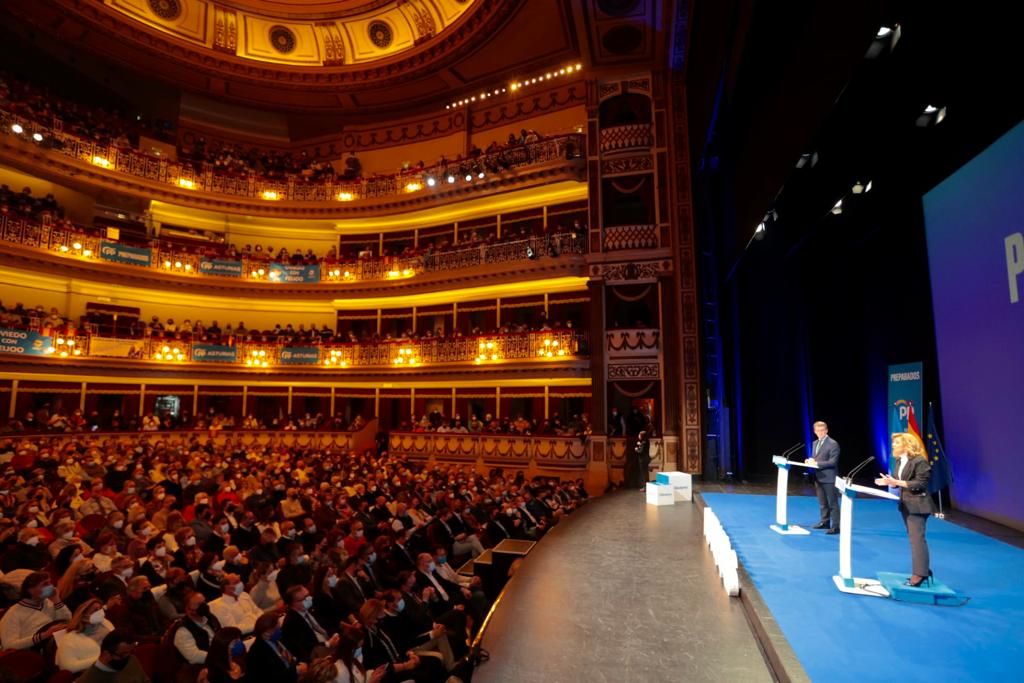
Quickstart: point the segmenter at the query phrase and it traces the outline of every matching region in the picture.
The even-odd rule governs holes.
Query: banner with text
[[[319,349],[315,347],[286,347],[281,349],[279,357],[281,364],[317,364],[320,358],[319,353]]]
[[[52,346],[52,338],[32,331],[12,329],[0,329],[0,353],[6,353],[26,355],[46,355],[46,349]]]
[[[237,362],[237,348],[233,346],[205,344],[193,344],[192,349],[192,360],[198,362],[214,362],[233,363]]]
[[[919,362],[894,365],[888,366],[888,409],[891,415],[889,421],[891,433],[912,431],[921,437],[921,422],[924,418],[923,407],[923,364]],[[892,463],[892,455],[888,451],[888,443],[886,443],[887,460],[885,466],[890,467]]]
[[[89,343],[89,356],[98,356],[128,358],[134,356],[142,350],[136,347],[136,340],[113,338],[107,338],[92,336]]]
[[[308,265],[292,265],[277,263],[269,263],[269,279],[274,282],[295,283],[314,283],[320,281],[320,264]]]
[[[104,240],[100,242],[100,255],[101,259],[113,262],[150,267],[152,262],[152,250],[148,248],[134,247]]]
[[[201,274],[225,277],[242,277],[243,271],[243,265],[242,261],[201,258],[199,265],[199,270]]]

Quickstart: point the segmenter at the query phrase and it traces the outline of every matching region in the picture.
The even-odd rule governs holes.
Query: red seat
[[[22,455],[15,455],[10,462],[11,466],[14,471],[19,472],[30,469],[36,464],[36,458],[34,455],[24,454]]]
[[[40,654],[30,650],[9,650],[0,655],[0,669],[7,671],[15,680],[27,682],[35,679],[46,667],[46,662]]]
[[[138,659],[143,669],[149,678],[153,681],[160,652],[160,643],[141,643],[134,649],[133,653]]]
[[[72,683],[76,677],[76,674],[65,670],[58,670],[48,679],[47,683]]]
[[[107,518],[101,514],[92,514],[84,516],[79,522],[79,525],[86,536],[106,526],[108,522]]]

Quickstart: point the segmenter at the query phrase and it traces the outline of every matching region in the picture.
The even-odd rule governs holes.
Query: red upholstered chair
[[[72,683],[76,677],[76,674],[65,670],[58,670],[48,679],[47,683]]]
[[[159,643],[148,642],[139,644],[132,653],[138,658],[143,669],[150,679],[154,680],[154,672],[156,671],[161,647]]]
[[[35,680],[46,668],[46,660],[39,654],[30,650],[9,650],[0,655],[0,669],[7,671],[15,680],[27,682]]]
[[[79,522],[79,526],[82,530],[84,535],[88,535],[106,526],[108,522],[107,518],[101,514],[91,514],[82,518]]]

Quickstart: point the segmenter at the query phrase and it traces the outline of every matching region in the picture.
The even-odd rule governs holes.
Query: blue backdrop
[[[1024,496],[1019,489],[1024,481],[1024,433],[1019,426],[1024,409],[1024,239],[1024,124],[1021,123],[923,197],[939,366],[945,447],[956,479],[950,492],[955,503],[966,511],[1024,528]]]

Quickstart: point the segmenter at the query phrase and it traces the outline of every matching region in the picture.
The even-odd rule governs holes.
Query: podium
[[[852,571],[852,549],[853,503],[858,494],[897,501],[900,497],[885,490],[848,483],[846,480],[837,478],[836,486],[842,495],[840,511],[839,566],[839,574],[833,576],[834,583],[840,592],[879,597],[890,597],[890,593],[879,580],[854,577]]]
[[[776,511],[776,523],[769,526],[773,531],[785,535],[809,535],[810,531],[799,526],[787,524],[788,475],[791,467],[801,467],[809,469],[818,469],[817,464],[810,464],[798,461],[791,461],[781,456],[773,456],[773,462],[778,468]]]

